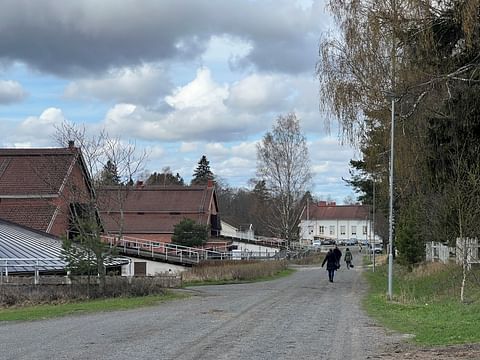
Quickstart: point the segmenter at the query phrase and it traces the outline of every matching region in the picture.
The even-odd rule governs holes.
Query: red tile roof
[[[61,148],[57,149],[0,149],[0,197],[35,196],[55,195],[59,193],[62,184],[67,175],[70,168],[76,159],[77,149],[66,149]]]
[[[24,204],[8,204],[0,203],[0,219],[7,220],[33,229],[46,232],[55,212],[56,207],[41,200],[42,201],[30,201]]]
[[[148,186],[144,188],[129,188],[121,191],[116,187],[108,187],[99,189],[97,193],[101,216],[106,232],[117,232],[119,228],[120,208],[124,213],[124,233],[173,233],[174,225],[178,224],[183,218],[190,218],[202,224],[209,224],[210,205],[213,200],[215,212],[217,208],[213,187],[197,186],[186,187],[176,186],[165,187],[161,186]]]
[[[325,206],[319,206],[315,204],[309,204],[309,219],[312,220],[364,220],[368,218],[370,213],[370,207],[367,205],[347,205]],[[304,219],[306,215],[305,213]]]

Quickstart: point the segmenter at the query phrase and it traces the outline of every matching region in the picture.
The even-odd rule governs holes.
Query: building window
[[[346,227],[345,225],[341,225],[340,228],[340,235],[345,235],[346,233]]]
[[[330,235],[335,235],[335,226],[331,226],[330,225],[329,230]]]
[[[363,226],[363,235],[366,235],[367,233],[367,226]]]
[[[319,226],[319,234],[323,235],[325,231],[324,228],[324,226]]]
[[[351,229],[351,233],[352,235],[356,235],[357,232],[356,227],[357,226],[352,226]]]

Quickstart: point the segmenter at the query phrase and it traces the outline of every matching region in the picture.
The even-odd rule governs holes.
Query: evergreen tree
[[[208,227],[197,223],[193,220],[185,218],[181,222],[174,226],[174,233],[172,237],[172,242],[179,245],[192,247],[196,246],[200,246],[204,244],[208,239]]]
[[[213,180],[214,176],[210,168],[209,162],[204,154],[199,161],[197,166],[193,174],[193,177],[191,181],[191,185],[203,185],[207,184],[208,180]]]
[[[104,166],[99,176],[98,183],[100,185],[120,185],[121,183],[120,177],[118,173],[116,164],[112,161],[108,160],[106,164]]]
[[[161,185],[165,186],[174,185],[178,185],[183,186],[184,182],[183,178],[177,173],[173,175],[169,167],[164,168],[162,173],[155,172],[150,175],[146,181],[146,185]]]

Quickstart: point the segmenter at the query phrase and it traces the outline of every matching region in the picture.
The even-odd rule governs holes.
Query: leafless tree
[[[105,166],[109,162],[114,164],[121,182],[121,185],[115,187],[114,191],[108,191],[108,197],[103,199],[102,210],[113,210],[120,211],[120,217],[116,220],[118,227],[118,240],[123,236],[124,222],[124,204],[129,188],[128,184],[136,175],[142,171],[148,154],[145,150],[139,151],[136,147],[135,143],[122,141],[119,137],[109,137],[106,131],[101,131],[96,135],[88,135],[85,127],[73,123],[63,122],[56,130],[54,137],[59,145],[65,147],[74,145],[80,149],[79,155],[87,172],[86,176],[89,180],[88,193],[84,193],[84,189],[73,182],[66,184],[69,188],[66,193],[68,197],[67,201],[72,204],[69,215],[76,233],[74,237],[83,245],[85,254],[93,253],[95,256],[98,274],[103,281],[105,274],[104,261],[114,253],[115,248],[105,246],[101,238],[103,230],[100,217],[100,209],[97,195],[102,190],[97,183],[93,180]],[[74,249],[69,238],[70,243],[66,242],[73,254],[71,260],[78,255],[78,247]]]
[[[293,112],[284,116],[279,116],[271,132],[267,132],[257,147],[257,175],[264,180],[270,196],[269,203],[272,215],[267,219],[270,229],[280,237],[286,240],[288,244],[298,236],[298,225],[303,207],[301,201],[310,183],[311,177],[310,164],[306,138],[301,132],[299,120]]]

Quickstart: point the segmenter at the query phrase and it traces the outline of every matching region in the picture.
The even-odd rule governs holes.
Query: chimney
[[[327,206],[327,202],[325,201],[319,201],[318,204],[319,207],[323,207]]]
[[[139,180],[138,180],[136,184],[136,188],[138,189],[142,189],[144,186],[144,185],[143,181]]]
[[[214,181],[212,179],[208,179],[207,184],[207,188],[213,188],[214,184]]]
[[[69,140],[68,143],[68,147],[69,149],[73,149],[75,148],[75,144],[74,140]]]

